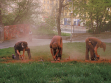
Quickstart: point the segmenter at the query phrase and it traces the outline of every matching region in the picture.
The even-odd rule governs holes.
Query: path
[[[29,46],[36,46],[45,45],[49,45],[51,41],[51,37],[49,38],[39,38],[33,37],[32,42],[30,41],[26,38],[22,38],[14,39],[6,41],[5,41],[2,43],[0,43],[0,49],[12,47],[14,47],[15,43],[19,41],[27,41]],[[92,37],[92,35],[81,35],[83,36],[79,35],[80,36],[77,35],[72,38],[72,42],[85,42],[85,39],[88,37]],[[98,38],[102,41],[104,42],[111,43],[111,37],[107,38],[96,37]],[[63,43],[71,42],[70,41],[70,37],[63,37]]]
[[[14,47],[15,43],[19,41],[27,41],[28,42],[28,46],[35,46],[46,45],[50,44],[51,40],[52,39],[38,39],[34,38],[33,37],[32,42],[26,39],[20,38],[18,39],[14,39],[6,41],[5,41],[2,43],[0,43],[0,49],[12,47]],[[64,40],[63,39],[63,43],[69,42],[70,41]]]

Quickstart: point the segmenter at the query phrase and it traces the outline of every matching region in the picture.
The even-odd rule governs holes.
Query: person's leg
[[[31,59],[31,57],[30,48],[27,48],[26,50],[28,54],[29,59]]]
[[[12,59],[14,59],[19,60],[19,56],[16,50],[15,49],[15,54],[16,55],[12,54]]]
[[[54,57],[56,53],[56,49],[53,49]],[[56,56],[56,61],[58,57],[59,56]]]
[[[91,59],[92,61],[96,59],[95,58],[94,48],[92,44],[90,44],[89,46],[90,56],[91,54]]]
[[[95,56],[94,49],[90,49],[91,60],[93,60],[91,61],[95,60]]]
[[[89,40],[86,39],[86,49],[85,60],[89,60]]]
[[[62,48],[58,49],[59,51],[58,56],[58,60],[61,60],[62,54]]]
[[[16,52],[15,54],[16,56],[16,60],[19,60],[19,56]]]
[[[85,60],[89,60],[89,48],[86,48]]]

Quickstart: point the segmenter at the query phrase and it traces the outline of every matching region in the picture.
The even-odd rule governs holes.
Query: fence
[[[26,24],[20,24],[16,25],[4,26],[4,42],[6,40],[10,40],[11,39],[20,37],[24,36],[28,34],[30,30],[30,26]]]

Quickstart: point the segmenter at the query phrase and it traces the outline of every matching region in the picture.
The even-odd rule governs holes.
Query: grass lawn
[[[38,46],[30,47],[32,56],[32,59],[34,59],[38,60],[42,58],[44,60],[40,62],[34,61],[35,62],[19,63],[0,63],[0,83],[110,83],[111,81],[111,63],[84,63],[75,61],[60,63],[52,63],[49,61],[53,60],[51,55],[49,45],[46,45],[42,46]],[[84,60],[85,56],[85,43],[66,43],[64,44],[63,45],[63,51],[62,60],[63,60],[69,57],[75,59],[79,59]],[[11,56],[14,52],[14,49],[12,48],[8,48],[4,49],[0,49],[0,62],[7,62],[8,60],[12,61]],[[98,48],[98,54],[102,57],[107,59],[111,59],[110,54],[111,54],[110,47],[111,49],[111,44],[109,43],[105,44],[107,45],[106,51],[104,53],[103,49]],[[7,59],[2,59],[5,58]],[[27,57],[27,54],[26,55]],[[7,58],[8,57],[10,58]]]
[[[42,62],[37,62],[21,63],[12,63],[4,64],[0,63],[0,83],[110,83],[111,81],[111,64],[105,63],[106,64],[100,63],[81,63],[73,61],[72,62],[62,63],[58,63]]]

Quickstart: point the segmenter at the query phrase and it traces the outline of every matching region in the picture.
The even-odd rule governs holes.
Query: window
[[[49,4],[49,1],[47,1],[47,4]]]
[[[50,1],[52,2],[49,4],[54,5],[54,1]]]
[[[64,14],[67,15],[67,13]]]
[[[47,9],[49,9],[49,6],[47,6]]]
[[[46,1],[44,0],[44,4]]]

